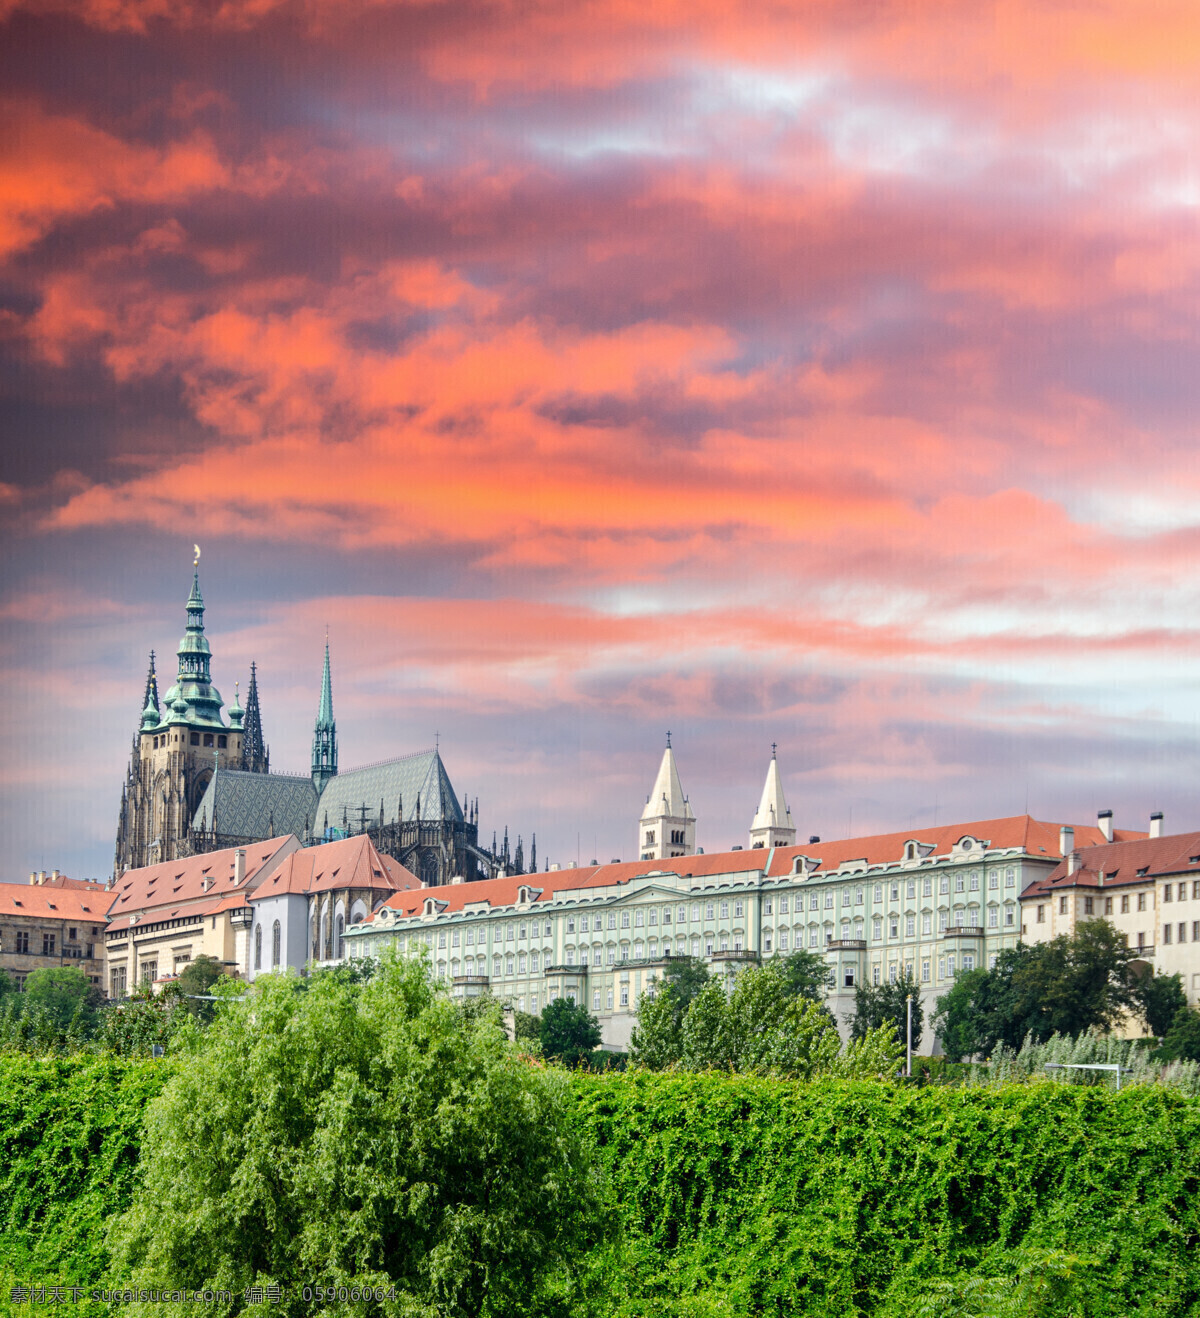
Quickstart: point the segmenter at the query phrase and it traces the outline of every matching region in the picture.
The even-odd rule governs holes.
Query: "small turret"
[[[654,785],[640,819],[639,854],[642,860],[658,859],[695,854],[695,817],[687,797],[683,793],[668,731],[666,747]]]
[[[312,758],[311,771],[314,784],[318,793],[322,792],[327,784],[337,773],[337,751],[336,728],[332,707],[331,674],[329,645],[327,636],[326,640],[321,693],[312,746]]]
[[[796,831],[785,799],[776,756],[776,747],[773,743],[771,757],[758,809],[752,821],[749,836],[750,849],[795,845]]]

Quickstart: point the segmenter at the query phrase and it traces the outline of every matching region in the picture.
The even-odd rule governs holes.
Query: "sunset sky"
[[[481,832],[536,833],[543,860],[629,859],[668,727],[706,850],[744,843],[774,741],[799,833],[828,837],[1017,813],[1088,823],[1104,807],[1131,829],[1162,808],[1170,831],[1200,827],[1200,234],[1200,13],[1194,0],[812,0],[808,3],[288,0],[0,0],[0,380],[3,415],[3,879],[43,867],[89,877],[111,869],[119,797],[152,646],[170,683],[197,541],[215,681],[228,703],[255,659],[273,768],[306,770],[328,623],[342,768],[439,743],[457,791],[480,797]]]

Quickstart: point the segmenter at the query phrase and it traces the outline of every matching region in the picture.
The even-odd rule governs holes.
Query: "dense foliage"
[[[1200,1010],[1185,1008],[1177,1013],[1163,1039],[1162,1046],[1156,1055],[1161,1062],[1181,1061],[1200,1062]]]
[[[209,1312],[239,1312],[245,1287],[280,1285],[284,1295],[276,1314],[308,1314],[303,1285],[395,1287],[395,1298],[367,1306],[351,1301],[323,1305],[322,1312],[436,1313],[442,1316],[566,1313],[573,1297],[568,1261],[581,1257],[601,1232],[596,1193],[570,1109],[567,1072],[533,1063],[508,1041],[497,1008],[457,1006],[431,981],[424,962],[386,960],[367,984],[316,976],[307,984],[282,974],[260,977],[246,1000],[224,1004],[201,1041],[180,1060],[171,1083],[147,1113],[140,1195],[112,1232],[115,1273],[142,1286],[208,1287],[232,1291],[236,1301]],[[172,1305],[146,1304],[146,1314],[171,1312]]]
[[[0,1281],[6,1301],[11,1286],[23,1284],[99,1286],[110,1272],[104,1232],[109,1221],[127,1207],[132,1197],[146,1106],[161,1090],[170,1075],[168,1064],[85,1056],[36,1058],[12,1054],[0,1057]],[[82,1315],[105,1310],[73,1302],[71,1312]]]
[[[864,1038],[871,1032],[889,1024],[894,1028],[897,1039],[906,1043],[911,1026],[911,1045],[914,1052],[918,1049],[922,1035],[924,1017],[919,987],[909,974],[901,974],[897,979],[876,985],[858,984],[855,990],[855,1014],[851,1028],[851,1037],[856,1039]]]
[[[700,1318],[766,1314],[820,1316],[1014,1313],[1164,1318],[1198,1311],[1200,1274],[1192,1259],[1200,1231],[1200,1105],[1163,1086],[1137,1086],[1121,1091],[1043,1083],[990,1088],[913,1087],[829,1080],[805,1085],[734,1075],[639,1074],[576,1078],[583,1120],[609,1176],[611,1202],[624,1228],[623,1241],[592,1256],[619,1318],[685,1314]]]
[[[585,1007],[566,998],[558,998],[546,1004],[538,1020],[537,1036],[543,1056],[549,1060],[558,1060],[569,1066],[577,1066],[587,1061],[601,1042],[601,1032],[597,1018],[590,1014]]]
[[[1138,954],[1109,922],[1099,919],[1082,922],[1074,932],[1036,945],[1021,944],[998,954],[994,968],[961,973],[950,990],[940,998],[932,1020],[947,1056],[955,1060],[975,1055],[987,1056],[999,1045],[1018,1049],[1027,1035],[1040,1042],[1055,1034],[1077,1036],[1092,1030],[1110,1031],[1128,1014],[1167,1011],[1172,989],[1153,982],[1148,986],[1129,966]]]
[[[631,1044],[631,1059],[648,1070],[680,1067],[690,1070],[716,1069],[797,1078],[828,1074],[867,1076],[894,1074],[901,1051],[890,1023],[871,1031],[845,1048],[828,1008],[797,992],[786,962],[773,960],[761,966],[745,967],[729,990],[720,978],[711,978],[700,987],[682,1012],[674,986],[670,983],[643,995]]]

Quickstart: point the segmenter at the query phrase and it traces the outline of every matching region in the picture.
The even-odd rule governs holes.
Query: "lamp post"
[[[912,1042],[912,996],[910,992],[906,997],[906,1077],[911,1078]]]

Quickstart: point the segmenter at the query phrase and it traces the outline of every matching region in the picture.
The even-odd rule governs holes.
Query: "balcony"
[[[544,967],[543,974],[579,974],[586,975],[589,967],[585,964],[555,964]],[[611,970],[622,965],[632,964],[626,961],[616,963],[616,966],[607,967]]]
[[[711,960],[720,962],[741,961],[759,961],[759,953],[752,949],[723,949],[715,951],[711,954]]]
[[[452,977],[453,986],[474,987],[486,989],[489,983],[489,977],[486,975],[456,975]]]
[[[980,926],[953,926],[943,931],[942,937],[947,939],[954,938],[981,938],[985,936],[985,929]]]
[[[849,951],[858,952],[867,950],[867,939],[843,939],[841,940],[834,940],[825,944],[825,951]]]

